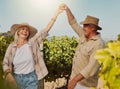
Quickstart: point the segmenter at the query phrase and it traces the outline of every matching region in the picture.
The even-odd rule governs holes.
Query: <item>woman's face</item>
[[[26,38],[27,40],[30,34],[29,29],[29,28],[24,26],[24,27],[19,28],[18,33],[18,37],[26,40]]]

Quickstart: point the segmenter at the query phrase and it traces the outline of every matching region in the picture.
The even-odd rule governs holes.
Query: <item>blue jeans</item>
[[[28,74],[14,74],[14,76],[18,85],[20,89],[38,89],[38,81],[37,76],[34,70],[33,72],[32,72]]]

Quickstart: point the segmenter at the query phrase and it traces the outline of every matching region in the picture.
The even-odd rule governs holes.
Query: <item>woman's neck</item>
[[[23,45],[27,43],[27,40],[21,39],[19,39],[17,43],[17,46],[20,47]]]

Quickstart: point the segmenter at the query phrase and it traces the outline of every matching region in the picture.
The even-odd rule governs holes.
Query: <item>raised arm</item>
[[[70,9],[67,5],[63,3],[64,4],[62,4],[58,7],[62,10],[65,10],[68,18],[69,23],[73,29],[78,35],[79,37],[83,36],[83,32],[82,28],[77,22],[73,14]]]
[[[45,29],[46,32],[49,32],[51,28],[56,20],[58,16],[63,10],[62,10],[58,8],[55,13],[54,15],[48,24]]]
[[[62,3],[64,4],[62,4],[58,7],[62,10],[65,10],[67,14],[68,20],[70,22],[75,18],[71,11],[66,4]]]
[[[43,42],[43,41],[48,34],[48,33],[54,24],[58,16],[63,10],[62,10],[58,8],[53,16],[48,24],[42,31],[38,33],[32,38],[30,42],[37,41],[39,43]]]

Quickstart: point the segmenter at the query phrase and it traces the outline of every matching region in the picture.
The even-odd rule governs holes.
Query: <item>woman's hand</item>
[[[64,11],[64,10],[59,7],[56,11],[55,14],[54,18],[55,17],[56,17],[61,13]]]
[[[66,4],[62,3],[56,11],[55,16],[56,14],[56,17],[61,13],[68,8]]]
[[[16,88],[17,87],[18,87],[15,79],[11,73],[8,73],[6,76],[6,80],[11,86]]]
[[[59,7],[59,9],[63,10],[67,10],[68,8],[66,4],[62,3]]]

